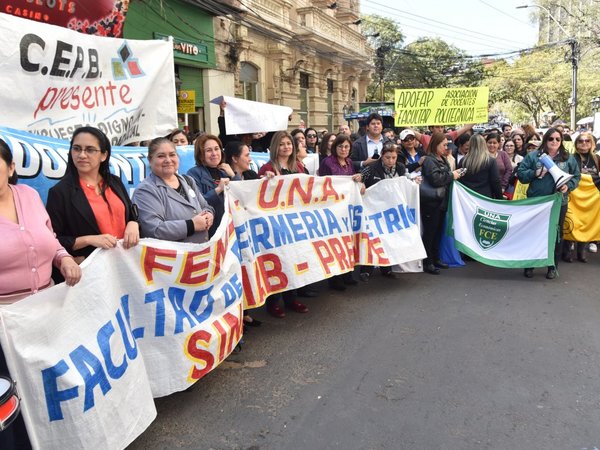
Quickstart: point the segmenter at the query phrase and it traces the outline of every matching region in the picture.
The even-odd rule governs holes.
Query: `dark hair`
[[[0,156],[6,163],[9,168],[13,161],[13,156],[11,151],[7,144],[4,140],[0,139]],[[13,185],[17,184],[18,176],[15,169],[12,176],[9,176],[8,183]]]
[[[327,153],[327,146],[329,141],[332,136],[335,136],[335,133],[328,133],[324,134],[319,145],[319,152],[320,156],[324,158],[324,157],[328,156]]]
[[[205,166],[203,161],[205,154],[204,147],[205,143],[209,140],[213,140],[217,142],[221,150],[221,162],[223,162],[224,158],[223,146],[221,140],[217,136],[210,134],[204,134],[197,139],[194,145],[194,157],[196,164],[200,166]]]
[[[226,161],[229,165],[233,165],[233,158],[239,158],[242,153],[242,149],[247,146],[247,145],[240,141],[230,141],[225,145],[224,150]]]
[[[337,147],[345,142],[347,142],[350,144],[350,148],[352,146],[352,142],[348,136],[344,134],[339,134],[336,138],[336,139],[332,145],[331,151],[331,155],[335,157],[336,158],[338,157],[337,152]]]
[[[552,127],[547,130],[542,139],[539,149],[539,153],[548,153],[547,148],[547,144],[552,134],[557,133],[560,135],[560,146],[558,152],[560,156],[561,161],[567,161],[569,157],[569,153],[564,146],[564,141],[562,133],[556,128]]]
[[[454,142],[455,146],[458,148],[459,148],[470,140],[471,136],[471,133],[465,132],[457,137],[457,138]]]
[[[305,131],[299,128],[295,128],[297,129],[292,130],[290,134],[293,137],[295,137],[296,134],[301,133],[305,135]]]
[[[316,129],[309,127],[304,130],[304,133],[305,135],[308,134],[309,131],[314,131],[317,138],[318,138],[319,134]]]
[[[382,156],[387,153],[393,152],[398,153],[398,145],[391,141],[387,141],[383,146],[381,151],[380,154]]]
[[[154,154],[162,144],[166,143],[170,144],[173,148],[173,149],[177,149],[176,148],[174,144],[169,138],[165,137],[160,137],[152,139],[149,143],[148,148],[148,152],[147,157],[149,161],[152,158]]]
[[[431,139],[427,148],[426,150],[426,154],[435,156],[436,154],[436,149],[438,145],[446,139],[446,135],[443,133],[438,132],[434,132],[431,137]]]
[[[375,112],[368,115],[366,122],[367,126],[374,120],[376,120],[380,121],[383,126],[383,119],[381,115]]]
[[[104,132],[97,128],[89,126],[85,126],[79,128],[74,131],[71,141],[70,141],[67,165],[65,176],[69,174],[71,176],[75,179],[78,186],[79,182],[79,175],[73,160],[71,148],[76,137],[80,134],[85,133],[90,134],[96,138],[99,144],[101,153],[106,153],[107,155],[106,159],[100,163],[99,170],[100,175],[104,181],[101,188],[101,195],[108,204],[105,194],[106,189],[112,186],[109,162],[111,154],[111,144],[109,139]]]
[[[502,132],[504,132],[506,127],[511,127],[512,130],[512,125],[509,123],[504,123],[501,128]]]
[[[499,142],[500,144],[500,135],[497,133],[490,133],[485,136],[486,143],[493,139]]]
[[[176,135],[180,134],[184,135],[189,145],[190,140],[188,135],[186,132],[182,130],[177,128],[178,129],[175,129],[170,133],[166,136],[169,140],[173,141],[173,139]]]

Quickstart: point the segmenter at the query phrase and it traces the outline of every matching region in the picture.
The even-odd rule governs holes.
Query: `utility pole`
[[[556,24],[568,39],[567,40],[570,46],[571,52],[570,58],[572,67],[572,93],[570,101],[570,127],[572,132],[576,130],[577,93],[578,62],[579,56],[579,44],[575,37],[570,35],[567,31],[551,13],[549,9],[542,5],[532,4],[530,5],[525,5],[517,6],[516,9],[535,7],[542,9],[546,12],[549,18],[556,23]]]

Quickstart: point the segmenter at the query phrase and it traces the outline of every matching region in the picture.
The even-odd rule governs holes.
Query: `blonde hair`
[[[486,140],[479,134],[475,134],[469,139],[470,147],[469,151],[462,161],[462,167],[467,169],[469,173],[476,173],[482,170],[490,158],[489,152],[488,152]]]

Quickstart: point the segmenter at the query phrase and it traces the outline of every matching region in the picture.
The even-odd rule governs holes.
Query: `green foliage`
[[[406,46],[402,46],[404,38],[396,22],[376,15],[362,16],[363,24],[363,34],[369,36],[378,33],[378,37],[368,37],[368,41],[374,50],[374,60],[375,72],[373,77],[374,81],[368,88],[367,96],[368,100],[382,100],[381,80],[384,86],[383,98],[388,101],[393,100],[395,88],[433,88],[467,86],[478,86],[483,78],[483,69],[480,63],[474,61],[467,56],[465,52],[439,39],[421,39]]]

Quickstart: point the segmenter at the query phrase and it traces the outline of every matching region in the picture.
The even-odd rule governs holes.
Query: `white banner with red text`
[[[388,266],[423,259],[426,255],[421,239],[418,223],[418,185],[404,177],[383,180],[370,188],[361,197],[359,185],[349,177],[314,177],[306,175],[295,175],[229,184],[230,206],[243,262],[242,273],[246,306],[250,308],[262,305],[269,294],[293,289],[353,270],[355,265]]]
[[[1,125],[29,131],[44,136],[69,139],[76,128],[86,125],[98,127],[117,145],[149,139],[162,135],[177,127],[176,100],[172,43],[160,40],[128,40],[88,35],[64,28],[0,13],[0,104],[9,106],[10,113],[3,114]]]
[[[261,305],[268,294],[297,287],[352,270],[355,264],[389,265],[422,259],[425,255],[418,228],[418,187],[405,177],[381,181],[361,196],[358,185],[348,177],[317,177],[298,175],[251,181],[231,182],[228,191],[232,214],[227,211],[215,235],[208,244],[189,244],[145,239],[133,249],[98,250],[84,262],[82,282],[70,288],[63,283],[0,310],[0,339],[13,377],[17,380],[22,401],[22,410],[34,448],[51,449],[124,448],[146,429],[156,415],[152,399],[185,389],[219,365],[233,351],[243,332],[243,300],[248,308]]]

